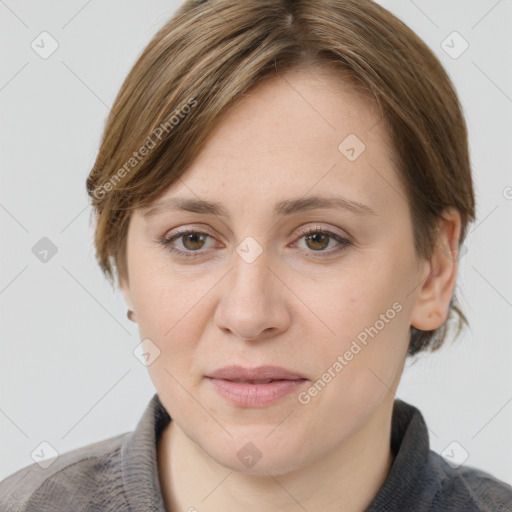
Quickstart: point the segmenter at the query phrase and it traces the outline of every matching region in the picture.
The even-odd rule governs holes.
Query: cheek
[[[208,308],[206,292],[215,284],[206,278],[190,279],[170,272],[168,267],[156,269],[149,261],[147,265],[142,264],[134,274],[133,283],[135,292],[134,305],[136,309],[140,335],[141,339],[149,338],[158,347],[159,355],[147,368],[151,379],[158,391],[165,390],[169,408],[174,414],[190,405],[190,396],[183,388],[187,388],[192,393],[198,377],[190,372],[198,368],[196,360],[198,348],[209,318],[206,308]]]
[[[304,301],[317,315],[323,322],[328,329],[324,329],[325,334],[329,332],[339,341],[346,342],[351,340],[367,327],[372,325],[396,302],[403,303],[404,297],[402,287],[398,281],[395,266],[382,264],[382,260],[374,262],[367,259],[356,268],[344,269],[332,274],[332,278],[317,280],[314,286],[306,280],[300,290],[295,289],[299,297],[304,297]]]
[[[317,371],[321,388],[324,383],[329,383],[321,393],[326,401],[338,404],[342,408],[352,409],[362,397],[382,396],[392,386],[401,370],[409,342],[410,308],[407,292],[410,279],[407,274],[407,262],[381,257],[376,262],[366,261],[361,270],[339,273],[337,278],[322,285],[322,292],[312,295],[309,291],[309,303],[324,325],[329,327],[330,335],[317,337],[314,353],[310,354],[312,361],[318,361]]]
[[[148,337],[153,336],[160,340],[188,338],[187,330],[194,330],[198,325],[199,314],[201,302],[205,295],[215,284],[214,276],[186,274],[173,269],[169,262],[162,257],[161,252],[148,251],[147,255],[133,262],[130,273],[132,297],[141,333]]]

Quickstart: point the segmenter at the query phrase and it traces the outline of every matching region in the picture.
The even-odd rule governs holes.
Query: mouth
[[[264,407],[284,398],[300,389],[308,380],[304,375],[281,367],[265,366],[251,369],[238,366],[230,366],[219,369],[208,375],[207,379],[212,383],[213,387],[218,394],[229,402],[241,407]]]

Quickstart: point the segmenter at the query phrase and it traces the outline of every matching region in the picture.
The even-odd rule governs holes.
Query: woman
[[[512,487],[477,468],[452,465],[429,448],[427,427],[419,410],[394,397],[407,356],[441,347],[451,318],[465,319],[453,304],[459,249],[475,211],[465,123],[455,91],[444,69],[426,45],[398,19],[370,0],[246,1],[187,1],[149,43],[124,82],[109,117],[97,159],[86,183],[96,215],[95,243],[100,267],[121,288],[142,339],[141,354],[157,390],[135,431],[66,453],[45,470],[35,465],[21,470],[0,483],[2,510],[41,510],[268,511],[512,510]]]

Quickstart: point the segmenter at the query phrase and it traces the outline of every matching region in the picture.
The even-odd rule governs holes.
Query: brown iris
[[[206,235],[201,234],[197,233],[187,233],[189,234],[182,235],[184,247],[192,251],[196,250],[201,249],[204,244]]]
[[[309,234],[305,236],[305,238],[307,242],[309,247],[314,250],[320,250],[325,249],[328,245],[330,238],[328,235],[321,233],[315,233],[313,234]],[[311,247],[308,242],[313,242],[313,244],[320,244],[320,246],[315,247]]]

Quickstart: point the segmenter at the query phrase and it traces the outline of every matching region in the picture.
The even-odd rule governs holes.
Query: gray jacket
[[[19,470],[0,482],[0,512],[68,512],[72,511],[91,512],[166,512],[160,489],[157,466],[157,441],[160,434],[171,419],[155,393],[134,431],[79,448],[60,455],[45,469],[35,463]],[[483,471],[464,465],[454,468],[429,447],[428,431],[422,415],[416,407],[395,398],[392,420],[391,446],[395,457],[390,473],[366,512],[412,511],[417,512],[468,512],[473,511],[512,512],[512,487]]]

